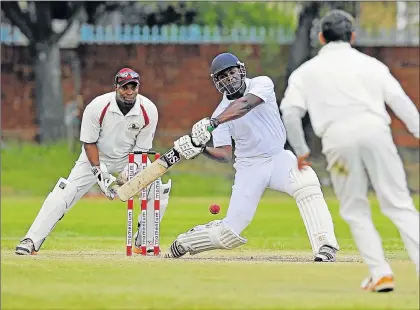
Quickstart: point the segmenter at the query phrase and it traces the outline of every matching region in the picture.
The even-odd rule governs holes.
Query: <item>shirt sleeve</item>
[[[419,113],[415,105],[412,101],[406,94],[402,88],[400,84],[390,72],[388,68],[386,68],[386,72],[384,75],[383,92],[385,101],[395,114],[407,127],[410,133],[412,133],[418,140],[420,135],[419,130],[420,125],[419,122]]]
[[[290,144],[295,152],[296,156],[301,156],[310,153],[310,150],[306,142],[304,133],[302,125],[301,112],[298,107],[291,107],[287,112],[286,116],[283,115],[283,121],[286,129],[287,135],[287,139]]]
[[[158,113],[157,109],[153,104],[147,111],[147,112],[149,119],[149,124],[148,124],[143,128],[141,130],[136,139],[136,143],[133,149],[133,151],[147,151],[153,148],[153,141],[155,134],[158,122]]]
[[[213,144],[214,147],[228,146],[232,146],[232,141],[230,132],[229,127],[226,123],[222,123],[224,124],[221,124],[212,132]]]
[[[307,110],[307,105],[302,90],[303,89],[302,82],[299,77],[299,72],[294,71],[289,78],[288,85],[283,99],[280,105],[280,109],[282,113],[282,119],[286,128],[287,135],[287,139],[298,157],[311,152],[306,142],[302,125],[302,118],[305,114]]]
[[[252,94],[258,97],[264,101],[265,102],[267,102],[269,98],[273,96],[274,90],[274,85],[272,81],[269,77],[265,76],[262,76],[257,78],[253,79],[252,83],[248,92],[248,93]]]
[[[285,92],[284,97],[281,102],[280,107],[282,114],[287,113],[287,110],[293,108],[298,108],[301,113],[302,118],[304,116],[307,110],[307,105],[303,91],[304,88],[302,80],[299,77],[299,73],[295,71],[291,75],[288,81],[288,86]]]
[[[84,143],[94,143],[98,141],[100,130],[99,119],[99,115],[95,111],[93,101],[87,105],[83,113],[81,126],[80,133],[80,141]]]

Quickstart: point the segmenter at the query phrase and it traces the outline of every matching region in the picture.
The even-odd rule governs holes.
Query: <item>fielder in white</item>
[[[328,167],[335,192],[340,202],[340,214],[349,225],[360,253],[369,268],[370,276],[362,282],[362,288],[373,292],[385,292],[394,290],[394,279],[392,270],[384,254],[380,237],[371,219],[371,212],[367,195],[369,177],[379,200],[382,213],[389,217],[398,228],[409,255],[419,273],[419,214],[414,205],[407,186],[405,171],[392,138],[390,127],[390,117],[386,111],[385,102],[406,125],[409,130],[415,137],[419,138],[419,115],[415,106],[392,75],[387,67],[379,61],[352,48],[350,44],[355,38],[352,17],[344,11],[334,10],[327,14],[321,21],[320,41],[323,46],[316,57],[306,62],[291,75],[285,96],[280,106],[290,142],[298,156],[303,160],[309,155],[309,149],[306,144],[300,120],[308,110],[314,131],[322,140],[323,150],[328,162]]]
[[[167,257],[177,258],[187,253],[194,254],[215,249],[231,249],[244,244],[248,241],[239,235],[251,223],[262,195],[267,188],[287,193],[295,198],[306,228],[316,262],[335,262],[338,245],[335,237],[332,219],[322,193],[318,177],[310,167],[299,170],[297,166],[297,160],[293,153],[285,150],[286,132],[280,117],[273,83],[269,77],[261,76],[251,79],[246,78],[245,65],[235,56],[229,53],[219,54],[213,61],[211,68],[212,76],[215,86],[223,94],[223,99],[211,118],[203,119],[194,125],[191,136],[184,136],[175,142],[175,149],[186,159],[194,158],[202,152],[210,158],[224,162],[230,161],[232,157],[232,137],[235,142],[235,165],[236,173],[230,202],[226,217],[220,221],[213,221],[205,225],[198,225],[187,232],[178,236],[171,246]],[[208,130],[209,125],[216,129],[212,132],[214,148],[205,146],[212,136]]]
[[[116,180],[112,173],[121,172],[121,178],[122,182],[126,181],[128,174],[128,154],[132,151],[147,151],[151,149],[158,120],[158,112],[153,102],[138,93],[139,74],[128,68],[123,68],[116,75],[114,81],[115,91],[107,93],[97,97],[88,104],[83,114],[80,137],[83,144],[80,156],[67,179],[61,177],[45,200],[38,214],[29,230],[16,249],[16,254],[23,255],[29,255],[38,252],[42,244],[58,222],[91,187],[97,183],[104,195],[110,199],[114,199],[114,193],[110,186]],[[162,218],[168,204],[171,181],[161,185],[161,217]],[[134,253],[140,253],[140,238],[136,237]],[[148,209],[153,210],[152,191],[149,190]],[[151,231],[148,232],[150,248],[152,251],[151,240],[153,228],[149,225]],[[141,166],[141,156],[136,156],[135,160],[139,169]],[[139,215],[139,228],[141,223]],[[152,211],[147,213],[153,215]]]

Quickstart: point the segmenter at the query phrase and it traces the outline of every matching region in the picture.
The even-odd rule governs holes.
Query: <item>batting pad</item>
[[[215,249],[225,249],[230,250],[246,243],[247,240],[236,234],[228,227],[224,225],[222,221],[219,220],[213,221],[205,225],[199,225],[193,228],[186,233],[180,235],[177,239],[178,244],[186,250],[192,255]]]
[[[320,188],[315,186],[312,186],[299,190],[303,191],[295,198],[302,218],[304,222],[314,255],[317,254],[322,246],[327,245],[332,247],[338,250],[339,248],[334,232],[334,227],[331,215]]]

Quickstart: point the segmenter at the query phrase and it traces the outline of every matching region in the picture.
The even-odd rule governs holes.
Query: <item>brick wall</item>
[[[209,65],[214,56],[225,49],[223,45],[83,45],[76,50],[62,50],[62,77],[64,101],[68,102],[74,94],[75,89],[72,68],[69,62],[71,52],[76,52],[82,62],[81,75],[81,91],[85,104],[98,95],[112,90],[113,75],[122,67],[127,66],[135,68],[141,75],[141,83],[140,92],[155,102],[159,109],[160,119],[158,127],[158,138],[165,140],[172,140],[171,136],[165,138],[165,133],[171,132],[175,135],[179,135],[187,131],[196,120],[211,114],[221,98],[209,78]],[[2,104],[1,123],[3,135],[15,134],[31,140],[36,132],[34,93],[34,78],[27,49],[23,47],[13,47],[1,45],[2,70],[1,75],[1,98]],[[419,108],[419,49],[415,47],[376,47],[374,48],[361,48],[362,51],[379,59],[388,65],[407,93]],[[408,135],[404,125],[394,118],[392,125],[396,142],[404,146],[418,146],[417,141]],[[259,54],[259,46],[253,46],[254,58]]]

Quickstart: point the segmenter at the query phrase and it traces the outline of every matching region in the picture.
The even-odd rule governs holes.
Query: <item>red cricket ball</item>
[[[214,204],[209,207],[209,211],[213,214],[218,214],[220,211],[220,206],[215,204]]]

